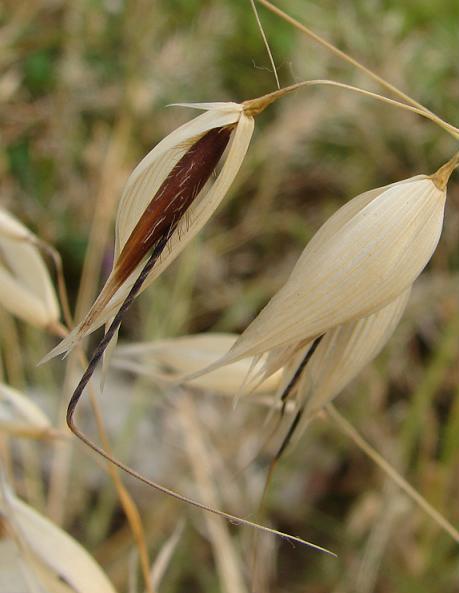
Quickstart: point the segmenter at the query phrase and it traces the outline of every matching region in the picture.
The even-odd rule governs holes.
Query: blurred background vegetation
[[[113,215],[127,174],[152,146],[195,113],[166,105],[173,102],[244,100],[274,90],[275,82],[249,0],[5,0],[0,7],[0,203],[62,254],[71,301],[78,319],[85,312],[111,268]],[[431,173],[457,150],[452,139],[435,125],[418,117],[333,88],[314,88],[283,99],[258,118],[253,142],[232,191],[199,238],[136,304],[123,327],[122,340],[145,340],[206,331],[241,332],[280,286],[311,235],[334,210],[357,193],[421,173]],[[459,589],[458,546],[407,500],[356,447],[328,421],[318,421],[280,463],[269,492],[264,518],[275,527],[327,546],[338,554],[338,560],[275,539],[259,544],[263,588],[271,592],[452,593]],[[459,522],[459,296],[459,180],[457,174],[450,184],[443,237],[429,267],[416,284],[406,315],[387,348],[338,402],[340,409],[395,466],[453,523]],[[455,0],[342,0],[281,0],[280,6],[453,124],[458,125],[459,77],[459,3]],[[55,445],[21,444],[26,467],[16,467],[17,492],[61,524],[91,551],[120,591],[133,590],[133,541],[112,485],[101,466],[80,446],[68,452],[66,477],[53,487]],[[103,395],[103,411],[118,453],[132,465],[174,488],[195,494],[183,426],[173,397],[130,375],[116,375]],[[197,415],[221,488],[221,507],[254,518],[265,469],[261,462],[242,468],[263,438],[261,409],[242,403],[237,408],[208,394],[194,397]],[[184,591],[224,591],[202,515],[129,480],[128,486],[140,508],[151,554],[154,558],[182,515],[188,521],[160,588],[165,593]],[[64,364],[59,361],[37,368],[34,363],[54,344],[51,339],[0,312],[0,346],[7,382],[36,396],[58,424],[76,370],[64,379]],[[381,92],[375,84],[260,6],[260,14],[283,85],[309,78],[332,78]],[[240,528],[230,527],[243,559],[252,545],[252,535]],[[249,583],[250,563],[241,562],[241,571]]]

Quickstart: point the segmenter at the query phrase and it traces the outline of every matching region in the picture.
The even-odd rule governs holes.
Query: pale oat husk
[[[50,278],[48,270],[36,245],[36,238],[26,227],[4,210],[0,210],[0,303],[8,312],[33,325],[40,328],[51,327],[57,323],[59,318],[59,309],[53,285]]]
[[[117,263],[133,233],[151,201],[176,166],[198,140],[203,138],[213,130],[231,128],[231,134],[225,154],[221,158],[221,168],[215,178],[209,177],[207,183],[197,194],[168,239],[166,247],[150,272],[142,290],[149,286],[178,255],[207,222],[227,193],[244,159],[254,128],[253,117],[245,115],[242,105],[235,103],[182,104],[207,111],[180,127],[165,138],[144,158],[129,177],[119,205],[116,226],[115,255],[113,271],[94,305],[82,321],[42,362],[68,351],[82,338],[113,318],[128,294],[147,258],[143,257],[118,287],[114,281],[118,270]]]
[[[0,383],[0,432],[3,432],[14,435],[21,435],[33,437],[45,436],[52,433],[52,429],[51,424],[48,418],[44,413],[31,399],[15,389],[3,383]]]
[[[202,371],[206,372],[249,356],[262,356],[274,351],[280,359],[285,349],[295,350],[341,325],[372,315],[401,296],[410,287],[429,261],[440,237],[443,221],[447,179],[458,161],[456,157],[432,176],[421,175],[361,194],[340,208],[319,230],[306,247],[285,284],[243,333],[231,350],[220,360]]]
[[[174,338],[157,340],[152,342],[134,343],[118,346],[113,355],[112,363],[115,368],[124,369],[160,382],[173,383],[179,382],[181,377],[199,370],[212,363],[227,352],[231,348],[238,338],[237,334],[223,333],[205,333]],[[197,389],[230,396],[237,394],[252,366],[252,359],[245,359],[234,364],[219,368],[215,371],[200,377],[188,384]],[[280,378],[280,373],[274,373],[265,381],[259,384],[254,391],[259,394],[263,394],[275,392]]]
[[[0,516],[4,529],[17,548],[16,559],[38,591],[49,593],[87,593],[93,591],[99,593],[115,593],[115,590],[101,569],[85,549],[66,533],[42,515],[16,497],[8,485],[2,472],[0,470]]]

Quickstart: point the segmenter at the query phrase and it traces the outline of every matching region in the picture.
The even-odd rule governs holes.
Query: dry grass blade
[[[330,51],[341,59],[349,63],[353,66],[367,75],[389,91],[403,99],[409,104],[425,112],[435,116],[438,120],[443,121],[421,104],[389,82],[343,51],[339,49],[319,35],[274,5],[268,0],[257,0],[263,5],[272,12]],[[451,128],[454,133],[456,138],[459,138],[459,129],[447,124],[447,126]]]
[[[182,536],[185,525],[185,521],[180,519],[174,530],[162,547],[156,557],[151,569],[151,583],[156,591],[159,587],[170,562]]]
[[[50,421],[37,405],[33,403],[30,399],[15,389],[5,384],[0,384],[0,422],[6,420],[10,421],[17,420],[34,426],[40,429],[46,429],[51,427]]]
[[[5,384],[0,383],[0,430],[8,434],[15,436],[21,436],[31,438],[54,438],[60,434],[53,429],[49,420],[39,407],[27,397],[18,391]]]
[[[204,442],[193,402],[187,397],[182,397],[178,403],[178,416],[183,428],[186,450],[195,479],[200,498],[210,507],[218,507],[220,502],[212,475],[212,465],[208,450]],[[228,530],[227,525],[221,517],[213,516],[206,513],[205,519],[214,554],[220,581],[220,589],[226,593],[243,593],[247,591],[242,574],[241,559],[235,549]]]
[[[136,504],[128,491],[124,485],[117,469],[112,463],[106,463],[107,471],[113,482],[119,498],[122,507],[127,519],[137,547],[144,582],[147,593],[154,593],[155,589],[149,571],[149,558],[141,516]],[[91,405],[95,416],[98,432],[105,449],[110,453],[111,449],[103,419],[95,394],[91,390],[90,395]]]
[[[379,467],[402,489],[408,497],[440,526],[445,531],[459,544],[459,531],[405,480],[374,448],[370,446],[351,424],[338,411],[332,404],[328,404],[326,410],[328,415],[340,429],[344,433]]]

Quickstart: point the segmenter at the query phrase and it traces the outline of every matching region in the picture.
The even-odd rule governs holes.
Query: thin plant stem
[[[245,112],[250,115],[256,115],[279,98],[300,88],[310,86],[332,86],[354,92],[394,106],[417,114],[431,121],[436,124],[456,139],[459,139],[459,129],[446,122],[436,115],[429,111],[421,107],[413,106],[355,86],[335,81],[324,79],[318,79],[314,80],[308,80],[293,84],[258,98],[243,102]]]
[[[362,451],[404,491],[406,495],[428,515],[445,531],[459,544],[459,531],[404,479],[386,459],[379,453],[367,442],[344,416],[337,410],[333,404],[328,404],[325,409],[328,415],[343,433],[347,435]]]
[[[141,567],[147,593],[154,593],[149,575],[150,575],[150,563],[140,513],[134,501],[122,482],[117,470],[111,463],[107,463],[106,467],[116,489],[122,507],[127,519],[138,550]],[[98,433],[104,447],[108,452],[111,449],[101,411],[91,383],[88,387],[90,403],[95,419]],[[87,365],[87,360],[84,352],[80,349],[79,356],[81,364],[83,368]],[[62,331],[57,334],[61,337],[69,334],[67,330],[63,335]]]
[[[192,472],[194,476],[201,499],[213,507],[219,505],[219,496],[212,473],[213,458],[208,443],[202,436],[195,405],[191,397],[181,397],[177,405],[178,419],[182,425],[183,429],[185,447]],[[227,523],[221,518],[206,513],[204,516],[215,559],[221,590],[226,593],[246,593],[246,588],[242,574],[239,555],[230,536]]]
[[[303,406],[295,411],[294,419],[290,422],[287,430],[277,451],[272,458],[268,467],[262,492],[258,506],[257,516],[261,518],[266,502],[268,491],[278,462],[288,445],[301,417],[303,410]],[[273,430],[277,430],[278,426],[284,415],[289,398],[292,392],[296,387],[304,371],[321,341],[324,335],[317,337],[302,358],[282,392],[279,399],[281,405],[279,421]],[[254,533],[252,567],[252,573],[255,577],[257,573],[258,549],[258,541]],[[255,582],[252,582],[253,588],[255,588]]]
[[[121,479],[117,469],[112,463],[106,463],[107,470],[113,482],[119,497],[122,507],[127,519],[138,550],[140,563],[145,586],[148,593],[154,593],[154,589],[150,577],[150,562],[140,513],[133,499],[125,487]],[[89,389],[90,402],[94,415],[96,421],[97,431],[105,449],[110,453],[111,449],[102,414],[93,389]],[[85,356],[81,351],[81,362],[83,366],[88,363]]]
[[[88,366],[70,400],[67,412],[67,423],[72,432],[83,442],[94,451],[133,477],[158,491],[197,508],[217,515],[235,524],[247,526],[279,536],[291,542],[305,545],[334,556],[336,554],[317,545],[302,539],[230,514],[212,507],[181,494],[147,478],[111,455],[106,450],[95,443],[83,432],[79,428],[75,423],[74,416],[78,403],[100,360],[109,343],[117,331],[127,310],[128,310],[152,269],[158,260],[170,236],[165,235],[156,245],[110,326],[94,352]]]
[[[63,269],[62,257],[58,251],[52,246],[38,238],[33,239],[38,247],[51,258],[55,269],[59,300],[61,307],[64,321],[67,327],[71,327],[73,324],[73,320],[70,307]],[[62,334],[66,331],[65,327],[61,325],[61,329],[56,331],[57,335],[59,335],[58,331]]]
[[[0,308],[0,334],[2,338],[1,350],[3,355],[4,367],[4,373],[8,383],[13,386],[20,389],[24,388],[26,384],[25,374],[19,336],[16,323],[13,317],[8,314],[4,309]]]
[[[342,60],[347,62],[367,75],[394,94],[398,96],[414,106],[427,113],[434,115],[431,111],[400,89],[377,74],[360,62],[345,52],[339,49],[324,38],[307,27],[302,23],[280,9],[268,0],[258,0],[259,3],[278,16],[327,49]]]
[[[253,11],[264,43],[266,48],[267,52],[273,71],[274,76],[276,81],[277,88],[280,89],[280,84],[277,69],[275,65],[272,53],[265,33],[255,4],[255,0],[249,0]]]

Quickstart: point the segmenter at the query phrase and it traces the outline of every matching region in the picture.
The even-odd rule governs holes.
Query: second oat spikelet
[[[439,240],[442,229],[447,183],[452,172],[459,164],[459,153],[432,175],[420,175],[361,194],[344,205],[321,227],[305,248],[286,283],[247,328],[227,354],[201,372],[206,372],[249,356],[263,357],[265,361],[264,377],[291,361],[292,355],[308,348],[312,342],[345,324],[368,318],[401,299],[430,260]],[[379,327],[379,334],[385,328]]]

